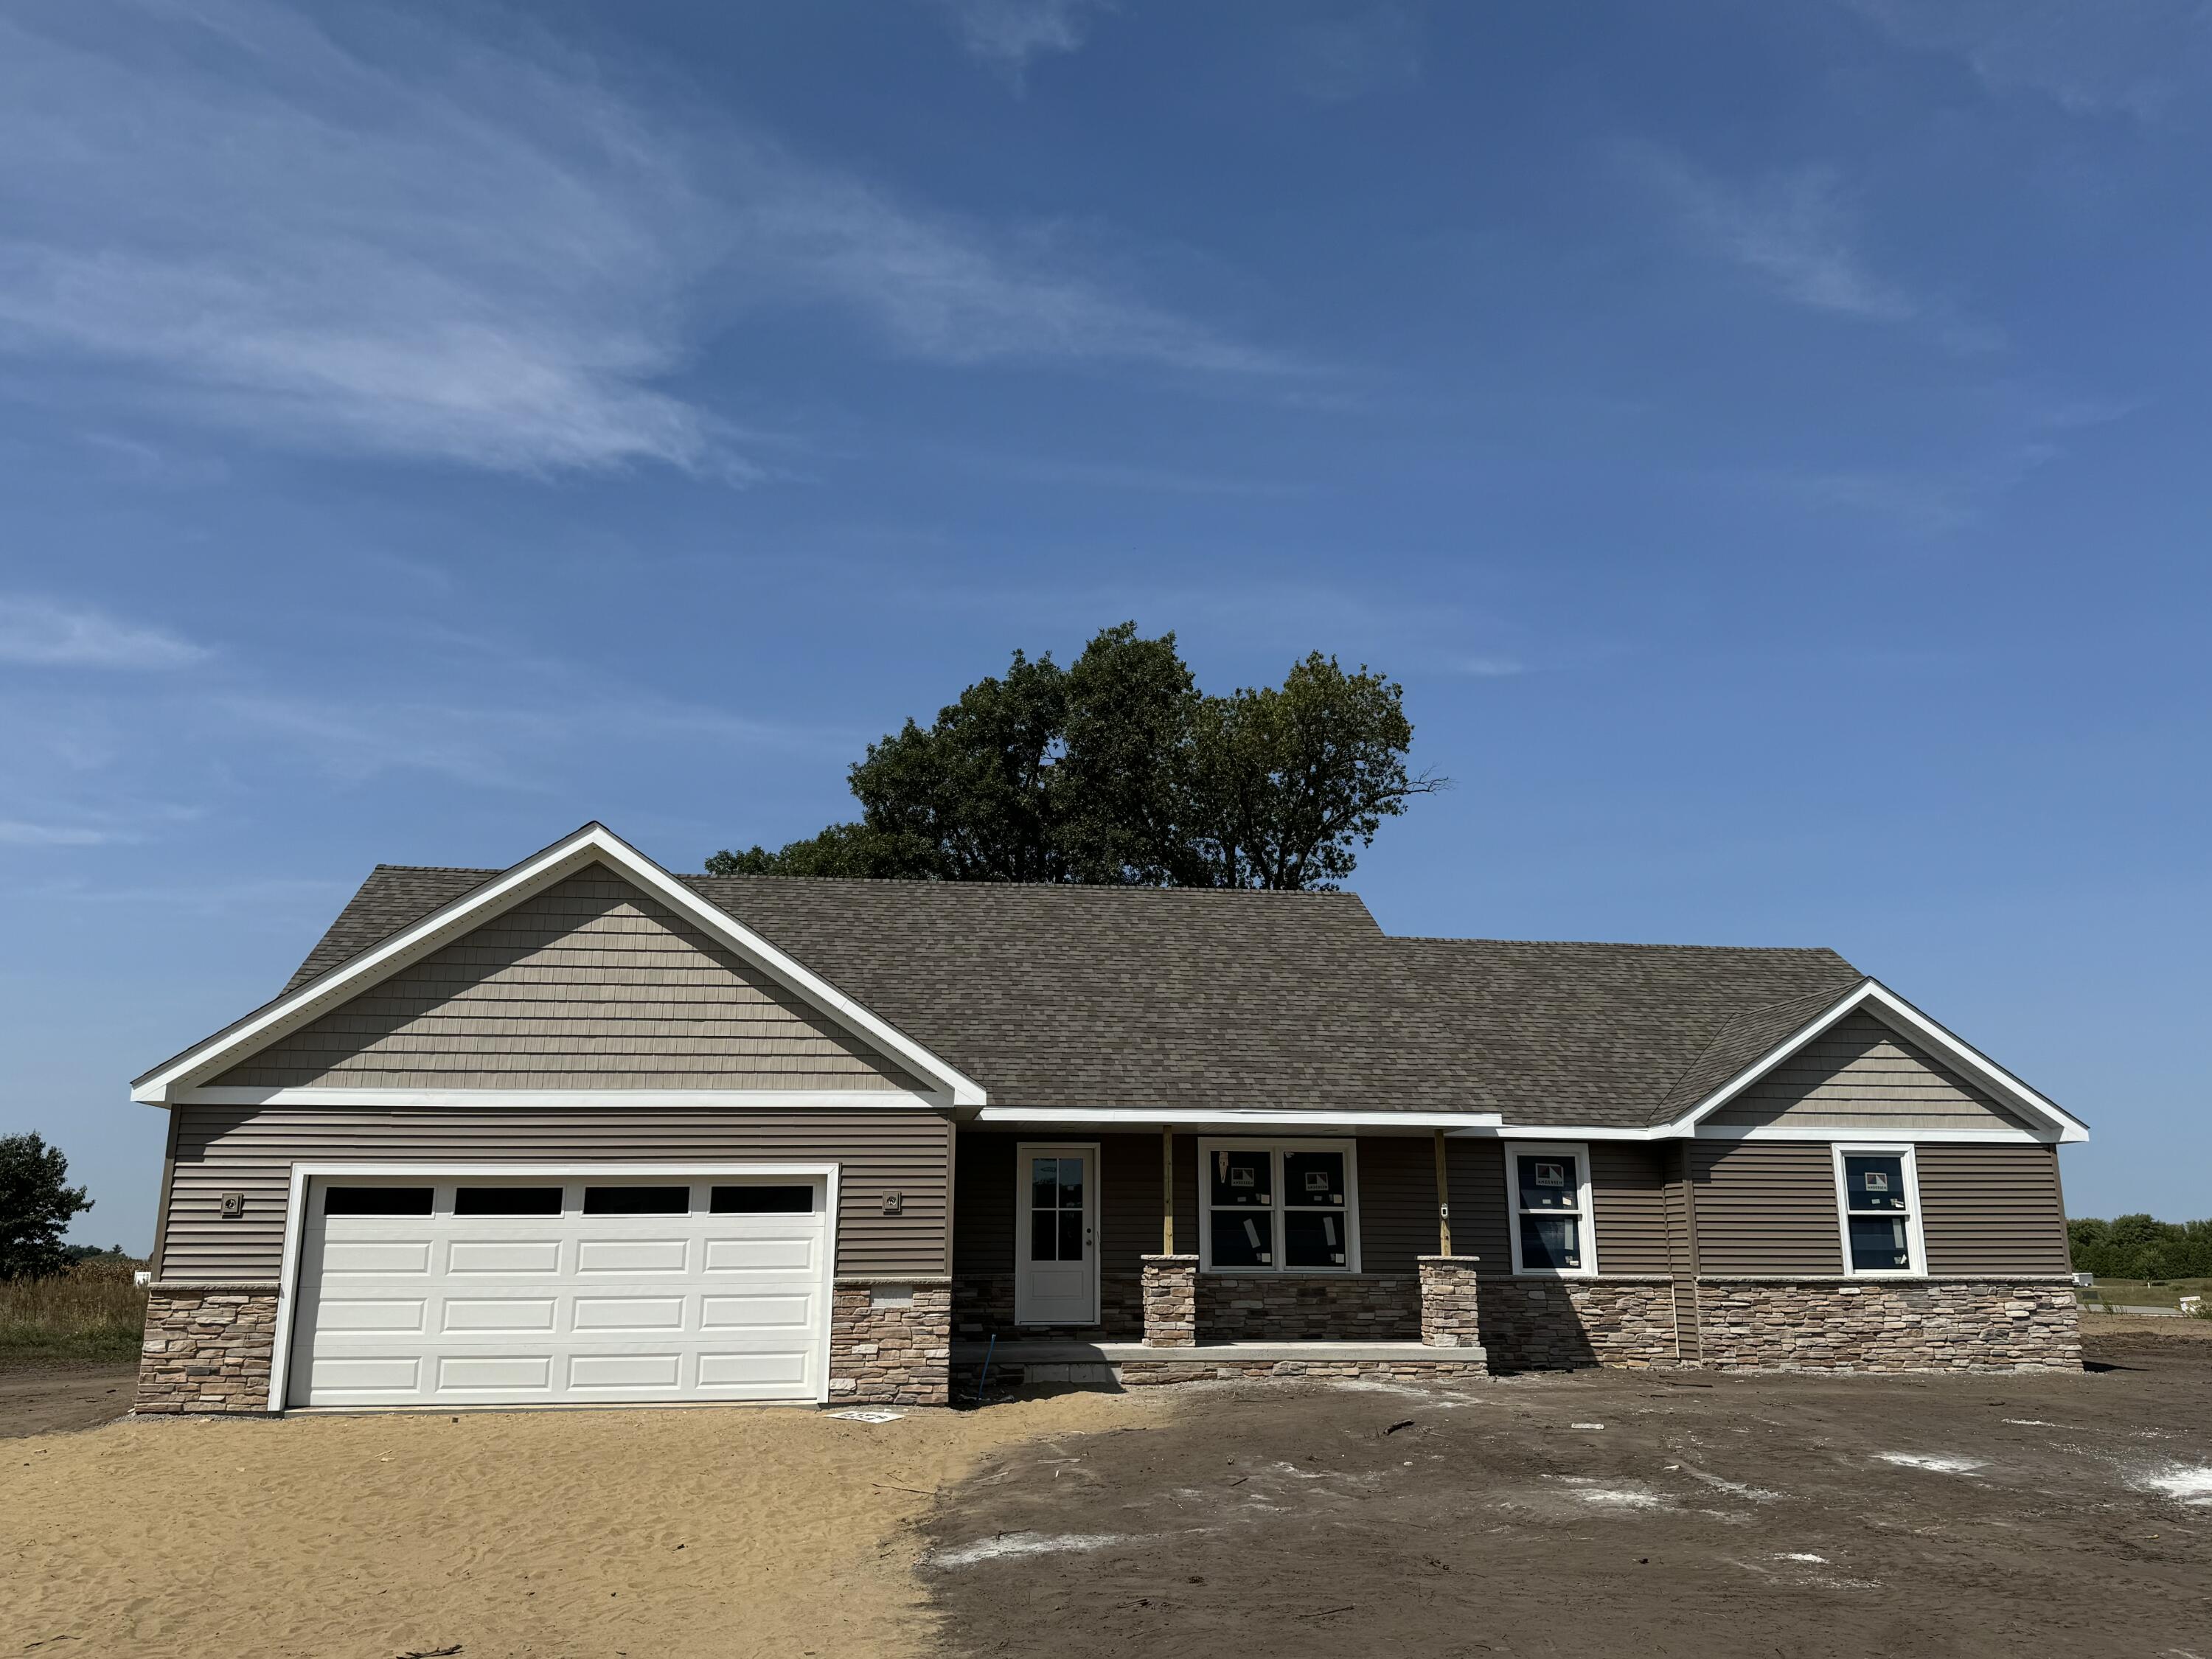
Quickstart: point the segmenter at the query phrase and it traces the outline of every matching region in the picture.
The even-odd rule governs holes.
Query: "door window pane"
[[[1345,1160],[1341,1152],[1292,1152],[1284,1154],[1284,1202],[1286,1206],[1343,1206],[1346,1202]]]
[[[605,1185],[585,1188],[583,1210],[586,1215],[685,1214],[690,1211],[690,1192],[689,1186]]]
[[[1518,1155],[1516,1160],[1520,1207],[1525,1211],[1575,1211],[1579,1209],[1580,1187],[1576,1158],[1567,1154]]]
[[[1346,1265],[1347,1217],[1337,1211],[1285,1210],[1285,1252],[1286,1265],[1292,1267],[1341,1267]]]
[[[1273,1266],[1272,1215],[1266,1212],[1219,1209],[1211,1212],[1212,1264],[1217,1268]]]
[[[1848,1155],[1844,1158],[1847,1206],[1852,1212],[1905,1211],[1909,1208],[1902,1157],[1892,1155]]]
[[[458,1216],[551,1216],[562,1213],[563,1190],[561,1187],[482,1186],[457,1188],[454,1212]]]
[[[1058,1160],[1058,1205],[1063,1208],[1080,1209],[1084,1202],[1083,1183],[1084,1159],[1063,1158]]]
[[[1271,1176],[1273,1154],[1267,1151],[1216,1151],[1211,1158],[1211,1204],[1218,1206],[1236,1206],[1265,1208],[1273,1204]]]
[[[1910,1270],[1911,1263],[1907,1224],[1904,1218],[1853,1215],[1850,1219],[1849,1232],[1852,1268],[1856,1271],[1890,1271]]]
[[[1058,1177],[1060,1160],[1055,1158],[1032,1158],[1030,1204],[1034,1208],[1050,1209],[1057,1206],[1059,1185]]]
[[[1083,1238],[1084,1219],[1080,1208],[1058,1211],[1059,1226],[1059,1259],[1063,1261],[1081,1261],[1084,1257]]]
[[[433,1188],[427,1187],[331,1187],[325,1193],[325,1213],[334,1216],[427,1216],[432,1212]]]
[[[1563,1270],[1581,1268],[1578,1218],[1571,1216],[1525,1215],[1520,1218],[1522,1264],[1524,1268]]]
[[[815,1187],[809,1185],[744,1185],[713,1187],[710,1195],[710,1213],[718,1214],[770,1213],[811,1213],[814,1208]]]
[[[1050,1262],[1058,1260],[1058,1211],[1048,1208],[1033,1210],[1030,1214],[1030,1259],[1033,1261]]]

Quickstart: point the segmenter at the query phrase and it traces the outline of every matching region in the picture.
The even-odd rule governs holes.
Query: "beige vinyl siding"
[[[1598,1141],[1589,1144],[1595,1260],[1600,1274],[1662,1274],[1668,1272],[1666,1190],[1662,1162],[1663,1149],[1644,1144]]]
[[[915,1108],[854,1108],[805,1111],[742,1108],[255,1108],[187,1105],[171,1109],[179,1117],[173,1188],[161,1242],[164,1277],[202,1280],[274,1280],[279,1273],[291,1170],[295,1162],[572,1163],[836,1162],[841,1167],[837,1272],[860,1274],[942,1274],[947,1271],[951,1125],[936,1112]],[[225,1222],[219,1214],[222,1192],[245,1194],[244,1218]],[[902,1197],[898,1216],[882,1212],[886,1193]]]
[[[1929,1271],[1936,1274],[2057,1273],[2069,1271],[2055,1146],[1919,1145],[1915,1154]]]
[[[762,975],[665,904],[601,866],[556,884],[208,1081],[241,1087],[896,1090],[920,1087],[893,1063]]]
[[[1510,1275],[1512,1270],[1503,1146],[1497,1139],[1448,1139],[1450,1200],[1455,1254],[1478,1256],[1480,1273]]]
[[[1866,1013],[1848,1014],[1716,1111],[1706,1122],[1741,1127],[1868,1127],[1893,1131],[1905,1138],[1915,1131],[2019,1129],[2027,1126],[1996,1100]]]
[[[1826,1143],[1788,1141],[1692,1143],[1691,1155],[1699,1269],[1704,1275],[1837,1275],[1843,1272],[1840,1223],[1832,1149]]]
[[[1357,1154],[1362,1271],[1412,1277],[1418,1272],[1417,1257],[1438,1252],[1434,1144],[1431,1136],[1417,1137],[1364,1137],[1358,1139]]]

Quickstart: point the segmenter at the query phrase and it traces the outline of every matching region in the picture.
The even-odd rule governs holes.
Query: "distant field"
[[[137,1357],[141,1343],[147,1292],[131,1283],[131,1265],[99,1264],[48,1279],[0,1282],[0,1367],[67,1364],[127,1363]]]
[[[2094,1287],[2077,1291],[2077,1297],[2086,1306],[2094,1307],[2100,1302],[2113,1305],[2176,1306],[2183,1295],[2199,1295],[2212,1299],[2212,1279],[2197,1278],[2152,1282],[2100,1278]]]

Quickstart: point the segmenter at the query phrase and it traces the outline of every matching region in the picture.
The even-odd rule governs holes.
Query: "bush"
[[[133,1273],[142,1264],[126,1256],[100,1255],[88,1259],[63,1273],[40,1278],[0,1281],[0,1364],[129,1363],[137,1357],[141,1343],[148,1292],[134,1283]]]

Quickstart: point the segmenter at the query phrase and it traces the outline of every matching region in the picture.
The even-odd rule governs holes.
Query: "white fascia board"
[[[1495,1127],[1500,1121],[1497,1113],[1426,1113],[1381,1111],[1310,1111],[1273,1109],[1129,1108],[1027,1108],[1014,1106],[985,1106],[972,1120],[976,1122],[1045,1125],[1127,1125],[1162,1127],[1216,1126],[1342,1127],[1459,1128],[1485,1126]]]
[[[940,1086],[955,1105],[981,1105],[988,1098],[982,1088],[727,914],[703,899],[603,825],[593,822],[433,912],[384,942],[198,1043],[135,1082],[131,1098],[144,1103],[168,1103],[172,1090],[198,1076],[222,1069],[530,896],[593,863],[604,863],[653,893],[804,1000],[867,1037],[885,1053]]]
[[[1867,977],[1815,1018],[1669,1124],[1658,1127],[1661,1139],[1695,1132],[1704,1120],[1846,1015],[1863,1008],[1882,1022],[1977,1079],[1992,1092],[2049,1125],[2055,1134],[2030,1137],[2072,1143],[2088,1139],[2087,1126],[1874,979]],[[1825,1138],[1844,1138],[1838,1131]]]
[[[172,1088],[167,1103],[246,1107],[300,1106],[415,1109],[486,1108],[545,1109],[568,1107],[636,1109],[684,1107],[838,1109],[915,1109],[942,1112],[951,1106],[948,1095],[900,1090],[799,1091],[796,1090],[562,1090],[362,1088],[313,1086],[271,1088],[198,1086]]]

